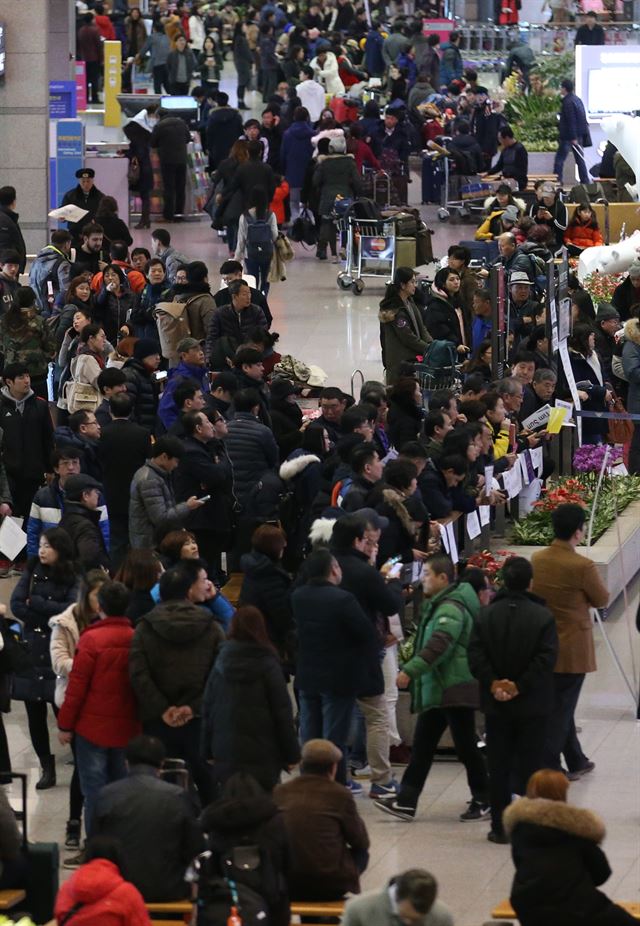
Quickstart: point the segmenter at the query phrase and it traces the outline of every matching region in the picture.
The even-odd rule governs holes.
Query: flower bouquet
[[[502,570],[506,561],[516,555],[509,551],[499,550],[494,553],[488,550],[483,550],[471,555],[467,561],[467,566],[474,566],[483,570],[493,587],[502,585]]]
[[[595,271],[587,276],[583,282],[584,289],[587,291],[596,305],[601,302],[610,303],[614,292],[617,287],[624,279],[626,274],[620,273],[606,274]]]
[[[608,470],[617,465],[623,462],[622,451],[619,445],[609,445],[605,444],[595,445],[586,444],[576,449],[572,462],[572,467],[575,472],[586,474],[591,473],[599,474],[603,463],[608,450]]]

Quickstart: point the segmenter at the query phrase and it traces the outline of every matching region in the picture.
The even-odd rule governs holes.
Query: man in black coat
[[[207,148],[209,155],[209,172],[215,171],[221,161],[228,157],[230,149],[236,140],[243,135],[243,121],[240,112],[228,105],[229,99],[226,93],[220,92],[217,96],[217,107],[210,112],[206,128]]]
[[[331,547],[342,572],[341,587],[353,594],[370,622],[375,634],[370,645],[362,650],[359,658],[363,676],[361,685],[357,691],[357,702],[365,720],[367,757],[371,772],[371,797],[393,796],[396,792],[389,760],[389,730],[387,702],[384,693],[384,680],[382,670],[382,657],[388,631],[388,617],[401,611],[403,604],[402,590],[399,580],[387,581],[370,561],[369,543],[373,540],[371,534],[378,538],[382,529],[388,526],[388,520],[368,511],[367,515],[354,514],[338,519],[333,528]]]
[[[569,152],[573,152],[574,157],[578,171],[580,182],[584,184],[589,183],[590,179],[585,160],[583,148],[592,144],[585,109],[581,99],[574,92],[574,81],[566,77],[561,83],[560,93],[562,98],[558,125],[559,140],[554,162],[554,172],[558,178],[559,183],[562,183],[563,167]]]
[[[236,352],[233,362],[233,372],[237,379],[238,389],[249,389],[257,391],[260,401],[258,417],[263,424],[270,428],[272,424],[270,412],[270,395],[264,379],[264,366],[261,352],[253,347],[241,347]]]
[[[151,444],[149,431],[129,419],[133,408],[132,398],[125,393],[113,395],[108,402],[112,421],[102,431],[97,448],[97,454],[102,468],[104,492],[110,519],[111,557],[114,567],[118,567],[125,556],[129,545],[128,522],[130,487],[134,475],[150,455]]]
[[[189,130],[183,119],[160,110],[160,120],[153,130],[149,142],[150,147],[158,150],[163,186],[163,215],[166,221],[173,221],[176,214],[180,215],[184,214],[186,184],[187,146],[192,139]]]
[[[468,467],[465,458],[459,455],[449,455],[440,457],[437,461],[430,458],[418,479],[418,487],[424,503],[432,520],[447,519],[455,509],[456,495],[455,490],[464,480],[467,474]]]
[[[243,279],[244,273],[242,262],[232,259],[223,262],[220,268],[220,274],[223,280],[226,285],[214,294],[214,300],[217,307],[220,307],[231,304],[232,300],[229,285],[234,281]],[[267,321],[267,327],[270,328],[273,320],[272,314],[269,307],[266,296],[259,290],[254,287],[249,287],[250,291],[250,305],[256,306],[262,310]]]
[[[352,593],[341,587],[342,570],[333,554],[325,549],[318,549],[304,562],[306,584],[296,589],[292,596],[292,608],[298,636],[298,658],[296,681],[300,695],[300,738],[302,743],[319,738],[331,740],[342,753],[336,778],[342,785],[347,783],[345,751],[356,700],[370,680],[368,676],[371,671],[370,654],[381,646],[375,628]]]
[[[602,26],[597,22],[597,15],[593,10],[586,13],[584,23],[577,28],[575,39],[575,45],[587,45],[596,46],[605,44],[605,32]]]
[[[271,430],[258,420],[260,408],[260,397],[256,389],[241,389],[235,394],[234,401],[235,415],[228,425],[227,449],[232,465],[236,499],[242,506],[251,490],[267,473],[276,471],[279,461],[278,447]]]
[[[366,441],[354,447],[349,458],[353,475],[353,480],[342,495],[342,506],[345,511],[354,512],[372,505],[372,497],[380,483],[382,477],[384,465],[375,446],[372,442]]]
[[[140,735],[131,740],[126,749],[128,776],[105,786],[100,792],[94,811],[94,834],[117,839],[121,845],[128,878],[138,889],[147,903],[176,901],[190,896],[190,889],[184,877],[187,868],[194,857],[204,849],[204,840],[188,791],[159,777],[167,753],[161,741],[151,736]]]
[[[222,446],[214,447],[215,428],[207,415],[202,411],[193,410],[183,415],[181,419],[184,431],[184,452],[174,476],[176,501],[184,501],[194,495],[199,498],[209,496],[207,503],[190,513],[184,527],[195,534],[200,554],[210,566],[220,572],[220,554],[231,547],[233,520],[233,477],[231,463]]]
[[[77,248],[81,242],[81,234],[84,226],[94,222],[97,209],[104,194],[95,186],[95,170],[85,167],[78,170],[75,175],[79,182],[75,187],[65,193],[62,200],[61,206],[74,205],[86,211],[85,215],[76,222],[67,222],[68,230],[71,234]]]
[[[206,335],[205,351],[210,367],[215,370],[227,369],[227,359],[233,360],[235,351],[247,337],[249,332],[255,327],[268,328],[267,320],[262,309],[251,301],[251,289],[243,279],[235,279],[228,285],[228,302],[221,305],[212,313],[208,320]]]
[[[501,815],[510,802],[514,780],[517,792],[524,795],[529,777],[544,765],[547,718],[553,709],[554,701],[553,672],[557,657],[558,641],[553,614],[538,597],[528,592],[534,575],[530,562],[522,557],[512,557],[503,566],[503,589],[499,591],[491,605],[482,609],[472,631],[468,651],[469,668],[480,683],[482,709],[486,716],[487,749],[489,766],[492,828],[487,838],[495,842],[506,842]]]
[[[109,571],[111,563],[102,532],[99,527],[100,515],[98,508],[102,485],[89,475],[80,474],[68,477],[65,486],[65,506],[59,526],[66,530],[72,541],[74,552],[74,559],[83,571],[100,568]]]
[[[19,271],[23,274],[26,264],[26,247],[19,223],[19,215],[15,212],[17,195],[15,188],[11,186],[5,186],[0,189],[0,252],[7,250],[15,251],[19,256]]]
[[[150,339],[143,338],[136,341],[134,348],[133,357],[126,361],[123,367],[123,371],[127,378],[127,394],[131,397],[133,404],[132,419],[146,429],[151,434],[155,432],[157,420],[158,396],[158,387],[154,375],[161,363],[161,355],[158,343]]]
[[[0,427],[3,432],[3,458],[12,497],[12,510],[15,515],[29,516],[32,500],[37,490],[44,481],[45,473],[51,473],[51,458],[54,447],[52,422],[47,402],[36,396],[32,389],[28,368],[25,363],[18,362],[5,365],[3,376],[5,384],[0,391]]]

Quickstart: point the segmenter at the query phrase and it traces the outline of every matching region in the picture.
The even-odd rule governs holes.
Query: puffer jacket
[[[236,311],[230,303],[217,307],[208,319],[205,351],[208,362],[212,369],[225,369],[224,361],[226,356],[232,356],[236,349],[243,341],[250,330],[257,327],[267,329],[267,320],[262,309],[252,303],[240,312]]]
[[[32,264],[29,274],[29,284],[35,291],[39,308],[44,315],[50,314],[51,308],[49,302],[49,297],[47,283],[51,281],[54,298],[60,293],[66,294],[71,277],[71,265],[68,256],[52,245],[46,245],[38,254]]]
[[[68,606],[63,612],[49,619],[49,628],[51,629],[50,652],[52,667],[56,675],[55,700],[56,707],[60,707],[63,703],[80,635],[75,615],[76,602]]]
[[[423,604],[419,625],[415,640],[414,655],[401,669],[410,677],[411,709],[413,713],[420,713],[436,707],[479,707],[479,691],[477,682],[472,675],[468,665],[467,650],[474,620],[480,611],[480,604],[477,594],[470,584],[462,582],[447,588]]]
[[[202,530],[222,534],[230,532],[233,526],[233,477],[232,466],[222,441],[215,439],[205,444],[193,437],[185,437],[183,442],[184,454],[175,473],[174,479],[176,498],[180,501],[185,501],[193,495],[200,497],[207,495],[212,496],[205,504],[190,513],[185,523],[186,530]]]
[[[48,633],[48,625],[49,619],[77,600],[78,583],[76,579],[70,583],[62,583],[56,580],[52,567],[42,565],[38,559],[30,563],[24,571],[11,596],[11,610],[14,616],[24,622],[28,631],[37,630]]]
[[[629,319],[624,325],[624,343],[622,355],[623,370],[628,382],[628,393],[627,410],[634,415],[640,413],[640,322],[636,319]]]
[[[122,369],[127,379],[127,392],[131,398],[134,406],[132,415],[132,419],[151,433],[155,431],[158,402],[158,389],[149,372],[140,361],[130,357],[125,363]]]
[[[134,293],[127,289],[123,290],[119,296],[108,291],[103,284],[96,298],[94,321],[103,327],[107,340],[113,344],[117,344],[118,331],[129,319],[131,313],[135,307],[136,297]]]
[[[181,526],[189,513],[189,509],[185,502],[176,504],[175,497],[170,475],[164,471],[151,459],[135,473],[131,485],[129,511],[129,538],[132,549],[153,549],[166,533]]]
[[[440,295],[434,293],[427,304],[425,315],[425,321],[427,329],[432,338],[450,341],[457,346],[462,344],[462,334],[458,317],[453,304],[444,294]]]
[[[168,371],[168,377],[158,405],[158,415],[164,427],[168,430],[178,417],[178,410],[175,404],[174,394],[177,385],[187,379],[195,379],[199,384],[201,391],[206,395],[210,390],[210,383],[208,371],[206,366],[198,366],[181,361]]]
[[[267,472],[275,471],[279,461],[278,448],[272,432],[250,413],[237,413],[229,423],[226,447],[232,466],[236,497],[241,505],[245,501],[251,490]]]
[[[400,377],[400,370],[403,362],[416,363],[416,356],[422,356],[432,338],[425,325],[421,313],[413,301],[403,302],[399,296],[395,294],[385,298],[380,302],[379,316],[383,354],[383,361],[386,371],[388,384],[394,384]]]
[[[558,801],[521,798],[509,806],[504,814],[504,826],[512,845],[512,855],[516,871],[511,891],[510,899],[521,926],[576,926],[589,923],[595,925],[632,922],[597,888],[610,878],[611,870],[606,857],[600,846],[605,836],[604,823],[593,812]]]
[[[55,901],[55,914],[57,922],[61,923],[72,913],[74,926],[131,926],[151,926],[151,921],[144,904],[142,896],[135,886],[123,878],[116,864],[106,859],[96,858],[80,867],[61,887]],[[77,912],[71,913],[77,908]]]
[[[321,216],[328,216],[331,212],[337,196],[356,198],[360,193],[361,185],[356,166],[354,156],[343,154],[329,154],[317,166],[313,174],[313,187],[319,191],[319,203],[318,210]]]
[[[601,232],[598,228],[594,228],[590,226],[571,222],[564,233],[564,244],[571,245],[583,249],[590,247],[600,246],[604,244],[604,240]]]
[[[170,706],[190,706],[195,716],[199,714],[206,682],[224,637],[221,629],[211,612],[187,600],[163,602],[142,617],[137,624],[131,647],[130,664],[130,677],[138,704],[139,713],[143,723],[159,719]]]
[[[285,176],[291,188],[301,188],[303,184],[306,170],[313,153],[313,146],[311,140],[315,131],[309,122],[295,121],[284,133],[281,151],[281,162]]]
[[[253,550],[241,557],[241,567],[244,574],[239,599],[239,606],[251,605],[259,609],[264,616],[269,636],[281,654],[289,652],[293,630],[293,618],[290,599],[292,580],[279,561],[275,561],[262,553]]]
[[[122,748],[142,730],[137,718],[135,697],[129,678],[129,653],[134,632],[128,619],[123,617],[108,617],[94,623],[85,630],[79,641],[64,700],[58,716],[59,730],[72,731],[98,746],[109,748]]]
[[[278,781],[283,769],[298,762],[300,754],[286,682],[277,656],[266,647],[242,641],[230,640],[223,645],[208,679],[203,700],[202,751],[205,758],[211,758],[253,775],[269,791]]]
[[[104,537],[100,527],[100,512],[86,507],[79,502],[66,500],[60,527],[66,530],[71,538],[74,549],[74,557],[83,570],[98,568],[110,569],[110,560]]]

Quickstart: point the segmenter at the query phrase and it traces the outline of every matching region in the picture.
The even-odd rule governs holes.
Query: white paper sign
[[[539,477],[542,475],[543,465],[543,451],[542,447],[539,447],[530,449],[531,459],[534,469]]]
[[[555,399],[555,407],[560,408],[565,408],[567,411],[567,415],[564,424],[573,416],[573,403],[564,401],[560,399]]]
[[[493,479],[494,469],[493,465],[489,465],[484,467],[485,488],[485,494],[490,491],[493,483]]]
[[[623,462],[614,466],[610,468],[611,475],[620,476],[624,476],[628,475],[628,471]]]
[[[456,539],[453,522],[449,522],[446,526],[446,531],[449,543],[449,555],[454,565],[458,563],[459,559]]]
[[[559,353],[561,358],[562,364],[574,405],[577,410],[581,410],[581,404],[574,374],[571,365],[568,350],[567,341],[562,341],[559,346]],[[578,443],[582,446],[582,420],[578,415],[577,422]]]
[[[73,204],[69,204],[52,210],[48,213],[48,217],[54,219],[61,221],[75,222],[79,222],[82,218],[88,214],[88,210],[82,208]]]
[[[490,522],[490,506],[486,505],[487,506],[483,505],[478,508],[480,522],[481,526],[487,526]]]
[[[551,409],[550,405],[547,404],[535,412],[522,421],[522,428],[532,431],[546,424],[549,419]]]
[[[468,537],[472,540],[481,534],[481,527],[479,517],[477,512],[471,512],[466,515],[466,530]]]
[[[27,543],[27,535],[21,528],[22,518],[15,519],[11,517],[5,517],[0,528],[0,551],[5,554],[8,560],[12,562],[15,560]]]
[[[439,524],[440,535],[441,537],[441,541],[446,553],[450,554],[449,538],[447,530],[445,524]]]
[[[524,486],[528,486],[530,482],[526,459],[524,454],[520,454],[517,459],[520,466],[522,482]]]

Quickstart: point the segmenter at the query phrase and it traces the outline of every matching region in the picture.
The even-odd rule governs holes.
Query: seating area
[[[516,915],[508,899],[505,899],[491,911],[491,916],[493,921],[517,920]],[[625,910],[634,918],[640,920],[640,903],[628,901],[616,901],[617,905],[621,907]]]
[[[305,926],[324,926],[328,923],[339,922],[344,909],[344,901],[313,902],[300,901],[291,903],[291,924],[299,923],[304,916]],[[187,900],[169,903],[147,903],[146,907],[154,926],[175,926],[179,922],[190,923],[194,905]]]

